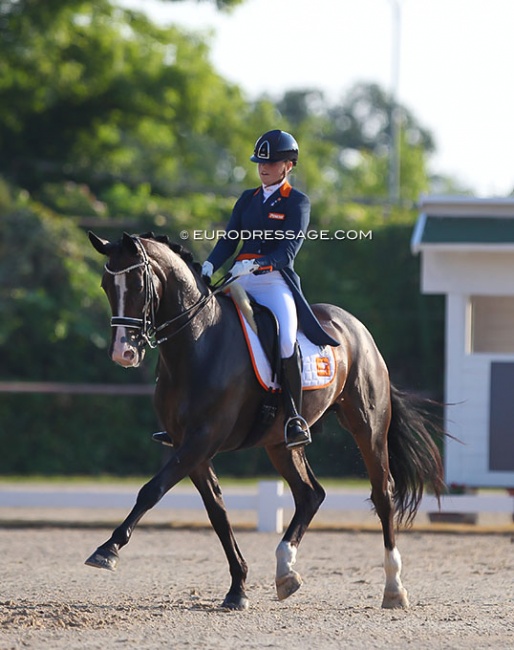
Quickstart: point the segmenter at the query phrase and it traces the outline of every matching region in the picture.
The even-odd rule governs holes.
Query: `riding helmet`
[[[262,135],[255,144],[254,152],[250,159],[253,162],[259,163],[260,162],[265,163],[291,160],[295,166],[299,155],[298,144],[293,136],[285,131],[277,130],[271,130]]]

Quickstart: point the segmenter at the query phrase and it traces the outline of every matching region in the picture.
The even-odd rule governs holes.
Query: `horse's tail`
[[[397,522],[411,524],[416,516],[426,485],[432,489],[438,500],[445,487],[443,466],[440,451],[434,439],[441,441],[446,434],[438,423],[439,417],[428,410],[435,405],[429,400],[403,392],[391,385],[391,397],[392,415],[388,435],[388,441],[390,472],[394,481],[394,497],[396,509]]]

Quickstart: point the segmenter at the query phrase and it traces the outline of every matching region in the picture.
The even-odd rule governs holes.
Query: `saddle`
[[[254,298],[250,296],[250,302],[257,329],[257,334],[265,354],[269,362],[271,370],[271,380],[278,384],[281,384],[281,359],[279,339],[279,323],[274,313],[268,308],[257,302]],[[279,397],[276,391],[269,389],[261,404],[259,415],[260,426],[264,429],[268,428],[274,421],[277,415],[279,407]]]
[[[257,337],[268,362],[270,366],[272,379],[276,384],[280,384],[281,359],[280,355],[279,334],[279,323],[274,313],[267,307],[257,302],[253,296],[249,294],[236,282],[230,286],[230,295],[238,310],[239,315],[243,317],[244,320]]]
[[[279,338],[279,324],[273,312],[257,302],[236,282],[230,286],[230,295],[240,319],[255,373],[256,377],[263,388],[271,392],[279,392],[281,388],[280,382],[281,364]],[[297,342],[299,346],[302,362],[302,384],[303,390],[313,390],[326,387],[335,379],[336,360],[331,346],[320,346],[313,343],[306,337],[303,331],[297,330]]]
[[[234,282],[230,287],[230,296],[238,312],[257,380],[266,391],[261,406],[256,429],[261,432],[272,424],[279,410],[281,399],[281,360],[279,340],[279,324],[275,315],[270,309],[255,301],[238,283]],[[334,354],[330,346],[320,347],[308,340],[303,332],[299,329],[297,337],[302,359],[302,382],[303,390],[313,390],[325,387],[334,380],[336,363]]]

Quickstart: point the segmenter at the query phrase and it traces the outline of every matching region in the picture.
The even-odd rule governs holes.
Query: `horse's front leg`
[[[249,602],[245,592],[245,586],[248,570],[247,565],[239,549],[230,524],[217,477],[210,461],[205,461],[191,473],[190,478],[200,493],[212,526],[219,538],[225,552],[229,565],[231,577],[231,586],[221,606],[235,610],[243,610],[248,608]]]
[[[88,566],[115,571],[119,558],[119,550],[129,542],[133,530],[145,513],[149,510],[175,485],[192,471],[193,467],[202,457],[193,462],[191,454],[183,453],[188,450],[180,448],[165,465],[160,472],[140,489],[135,505],[123,523],[115,529],[109,540],[100,546],[85,562]]]
[[[279,600],[285,599],[297,591],[302,583],[302,578],[293,568],[296,561],[297,549],[312,519],[318,510],[325,497],[325,491],[317,480],[307,462],[303,448],[289,450],[283,445],[266,449],[274,466],[288,483],[291,489],[295,503],[295,513],[276,551],[276,587]]]

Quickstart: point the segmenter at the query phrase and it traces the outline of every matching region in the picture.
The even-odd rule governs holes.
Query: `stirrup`
[[[284,426],[284,434],[286,446],[289,449],[310,444],[312,440],[308,424],[304,418],[299,415],[295,415],[289,418],[288,418]],[[299,425],[300,431],[294,437],[288,436],[288,429],[290,424],[294,423],[295,422]]]
[[[162,432],[157,432],[152,434],[152,440],[158,443],[162,444],[166,446],[173,447],[173,444],[171,439],[166,431],[160,431]]]

